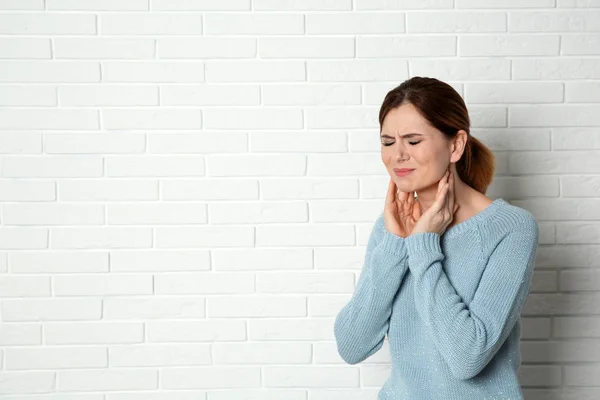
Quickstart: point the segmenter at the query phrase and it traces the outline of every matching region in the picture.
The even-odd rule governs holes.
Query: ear
[[[454,163],[460,160],[464,152],[465,147],[468,139],[467,131],[460,129],[454,139],[452,139],[451,144],[451,155],[450,162]]]

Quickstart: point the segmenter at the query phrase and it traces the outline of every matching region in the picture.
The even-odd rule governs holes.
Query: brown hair
[[[441,131],[449,140],[454,138],[460,129],[467,131],[467,142],[462,157],[456,164],[456,168],[461,180],[484,195],[493,179],[495,167],[495,156],[488,147],[470,134],[470,120],[467,108],[461,96],[448,84],[434,78],[415,76],[403,82],[398,86],[387,93],[379,112],[380,134],[384,119],[389,111],[406,103],[412,104],[420,113],[426,119],[437,129]]]

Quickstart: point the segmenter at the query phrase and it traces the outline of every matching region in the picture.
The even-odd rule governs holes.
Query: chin
[[[409,192],[417,190],[412,187],[414,186],[410,184],[405,182],[401,182],[395,181],[398,190],[405,192]]]

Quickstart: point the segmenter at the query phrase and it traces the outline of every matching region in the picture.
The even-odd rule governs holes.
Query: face
[[[422,117],[414,106],[408,102],[398,107],[389,111],[383,122],[381,132],[381,157],[390,176],[401,191],[409,192],[422,190],[433,185],[437,188],[438,183],[449,166],[450,162],[454,162],[452,141],[446,139],[445,135],[430,124],[426,119]],[[394,169],[406,168],[415,170],[404,176],[398,176]]]

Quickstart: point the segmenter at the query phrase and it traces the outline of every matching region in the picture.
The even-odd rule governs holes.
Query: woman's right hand
[[[390,232],[398,236],[405,238],[409,236],[418,220],[421,214],[420,205],[414,198],[414,192],[401,192],[397,195],[397,188],[395,182],[390,178],[384,209],[384,221],[386,229]]]

